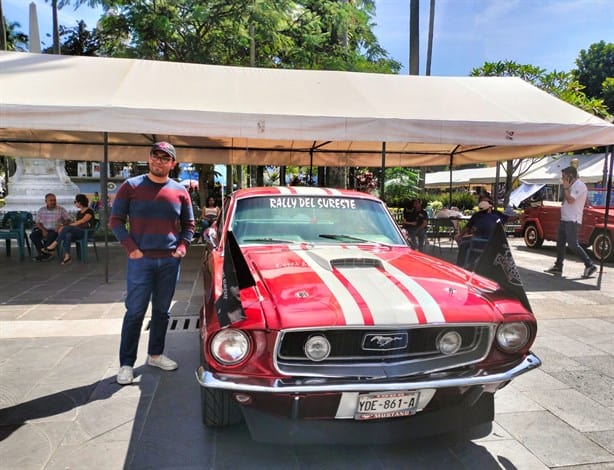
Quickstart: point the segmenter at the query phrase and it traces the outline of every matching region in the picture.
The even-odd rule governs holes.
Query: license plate
[[[393,392],[389,393],[372,393],[359,395],[359,398],[356,411],[354,418],[358,420],[378,419],[407,416],[415,413],[418,402],[419,392]]]

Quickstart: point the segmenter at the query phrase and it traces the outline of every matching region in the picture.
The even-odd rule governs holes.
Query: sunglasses
[[[165,154],[150,154],[150,158],[155,161],[162,163],[168,163],[172,161],[172,157],[169,156]]]

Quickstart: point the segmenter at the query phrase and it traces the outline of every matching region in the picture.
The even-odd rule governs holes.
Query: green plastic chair
[[[6,251],[6,256],[11,256],[11,246],[12,240],[16,240],[19,251],[19,256],[22,261],[25,257],[26,248],[27,248],[29,257],[31,254],[31,248],[29,240],[26,234],[26,229],[32,225],[33,219],[32,214],[26,211],[8,211],[3,217],[0,229],[0,239],[5,239]]]

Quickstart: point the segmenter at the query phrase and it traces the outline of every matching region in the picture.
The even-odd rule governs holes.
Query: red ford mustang
[[[494,393],[516,377],[539,366],[541,361],[529,351],[538,330],[533,314],[495,282],[409,248],[386,206],[378,199],[364,193],[335,189],[296,187],[270,187],[236,191],[228,199],[210,234],[212,241],[204,253],[204,304],[200,313],[201,364],[196,373],[201,389],[203,422],[208,426],[227,426],[245,419],[254,440],[294,443],[325,443],[389,442],[454,431],[489,433],[494,415]]]

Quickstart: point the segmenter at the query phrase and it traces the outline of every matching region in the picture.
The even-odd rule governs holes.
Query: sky
[[[467,76],[473,68],[481,67],[484,63],[508,60],[538,66],[549,71],[570,71],[576,67],[575,62],[581,50],[587,50],[592,44],[603,40],[608,43],[614,43],[614,0],[436,0],[435,9],[434,38],[431,75],[448,76]],[[403,64],[402,74],[408,73],[409,51],[409,0],[375,0],[376,12],[374,31],[382,47],[388,51],[390,57]],[[74,27],[81,18],[85,21],[89,29],[93,28],[102,11],[82,6],[76,10],[70,5],[60,10],[60,24]],[[7,21],[20,23],[22,32],[28,33],[29,0],[1,0]],[[420,74],[425,75],[430,0],[420,0]],[[36,0],[42,47],[51,46],[51,5],[43,0]]]

